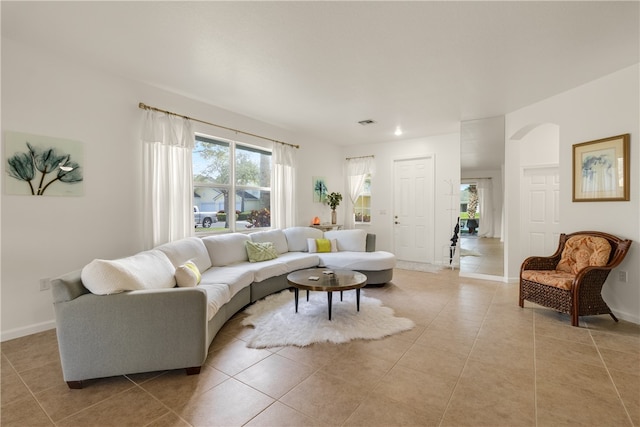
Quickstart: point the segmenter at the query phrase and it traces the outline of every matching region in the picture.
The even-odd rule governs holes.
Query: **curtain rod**
[[[209,122],[202,120],[179,114],[169,111],[146,105],[141,101],[138,106],[141,109],[156,111],[175,116],[216,127],[250,136],[255,137],[273,142],[291,146],[300,149],[300,145],[292,144],[251,133],[228,127]]]
[[[349,160],[363,158],[369,158],[369,157],[373,158],[376,156],[372,155],[368,155],[368,156],[351,157],[346,158],[346,160]]]

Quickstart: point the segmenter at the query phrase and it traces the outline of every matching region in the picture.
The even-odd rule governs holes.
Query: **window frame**
[[[372,173],[367,173],[363,187],[362,191],[357,195],[356,201],[353,206],[354,225],[372,225],[372,193],[371,189],[372,181]],[[369,218],[369,222],[363,221],[359,221],[355,218],[357,218],[357,213],[361,213],[364,220],[365,215],[365,211],[368,211]],[[367,195],[369,198],[369,203],[368,207],[358,206],[358,201],[363,200]]]
[[[229,156],[229,172],[228,183],[198,183],[193,179],[196,173],[192,172],[193,191],[195,196],[197,188],[211,188],[215,189],[220,188],[227,190],[228,206],[234,207],[227,209],[236,213],[236,195],[238,191],[249,191],[253,190],[269,193],[269,212],[271,212],[271,203],[273,192],[273,149],[244,142],[210,135],[201,133],[195,133],[195,142],[215,143],[228,144]],[[269,156],[269,187],[255,185],[237,184],[236,169],[237,163],[236,154],[238,148]],[[196,236],[201,236],[212,235],[235,232],[246,233],[262,230],[271,229],[271,224],[267,227],[238,228],[238,218],[233,218],[229,223],[229,228],[214,227],[207,229],[201,227],[197,227],[193,230]]]

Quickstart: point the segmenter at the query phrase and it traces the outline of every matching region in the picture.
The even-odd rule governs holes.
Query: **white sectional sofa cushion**
[[[321,230],[310,227],[291,227],[283,230],[284,233],[287,239],[288,249],[289,252],[308,252],[307,240],[308,238],[317,239],[323,238],[323,233]]]
[[[105,295],[119,293],[127,291],[151,289],[172,288],[177,285],[174,277],[175,269],[165,253],[157,249],[153,249],[135,254],[129,257],[113,260],[96,259],[92,261],[83,268],[81,274],[82,283],[92,294]]]
[[[207,292],[207,320],[211,320],[223,305],[230,301],[232,296],[231,295],[230,288],[225,284],[200,284],[199,287]]]
[[[250,239],[255,243],[263,243],[272,242],[278,254],[282,254],[289,251],[287,240],[285,233],[280,229],[274,229],[276,230],[261,231],[249,234]]]
[[[361,229],[351,229],[349,230],[335,230],[324,232],[324,239],[334,239],[337,241],[338,251],[366,252],[366,240],[367,232]]]
[[[194,262],[200,272],[204,272],[212,266],[211,259],[202,239],[198,237],[189,237],[159,246],[155,248],[165,253],[171,262],[176,268],[182,265],[189,260]]]
[[[244,267],[249,271],[253,272],[254,278],[253,282],[261,282],[272,277],[279,276],[287,273],[288,272],[285,264],[278,259],[269,260],[256,263],[247,263]]]
[[[202,239],[207,249],[213,266],[219,267],[241,262],[248,261],[248,258],[245,245],[245,241],[251,241],[248,235],[240,233],[227,234],[203,237]]]
[[[254,273],[241,265],[236,266],[218,267],[213,267],[202,273],[201,285],[216,284],[223,284],[229,288],[230,293],[230,297],[232,297],[240,291],[250,285],[254,280]]]
[[[287,273],[302,269],[311,268],[317,267],[320,261],[319,257],[315,254],[304,253],[300,252],[288,252],[290,253],[283,254],[279,256],[278,261],[282,263],[286,266]]]

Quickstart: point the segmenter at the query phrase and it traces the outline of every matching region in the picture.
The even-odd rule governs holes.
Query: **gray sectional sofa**
[[[389,252],[375,251],[375,236],[362,230],[340,230],[323,232],[312,227],[293,227],[288,229],[261,231],[249,234],[235,233],[182,239],[119,260],[95,260],[83,268],[54,279],[52,285],[58,341],[64,379],[70,388],[81,388],[87,379],[145,372],[186,368],[187,374],[197,374],[206,358],[209,346],[217,333],[228,319],[248,305],[268,295],[287,288],[286,274],[296,270],[321,266],[333,269],[349,269],[364,272],[368,278],[367,285],[381,285],[391,280],[396,257]],[[273,259],[256,262],[248,256],[248,246],[267,248]],[[314,252],[316,238],[331,242],[331,252]]]

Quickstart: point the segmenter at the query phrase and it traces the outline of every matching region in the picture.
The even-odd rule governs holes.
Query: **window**
[[[480,216],[479,212],[480,204],[478,196],[477,183],[463,183],[460,187],[461,200],[460,201],[460,218],[461,232],[466,232],[469,234],[476,234],[479,226]]]
[[[252,228],[270,227],[271,169],[271,152],[265,149],[251,146],[232,141],[211,138],[197,135],[193,152],[194,218],[196,232],[205,232],[229,230],[236,231]]]
[[[365,179],[363,189],[356,200],[354,204],[354,215],[356,223],[371,223],[371,193],[370,189],[371,185],[371,176],[369,173]]]

